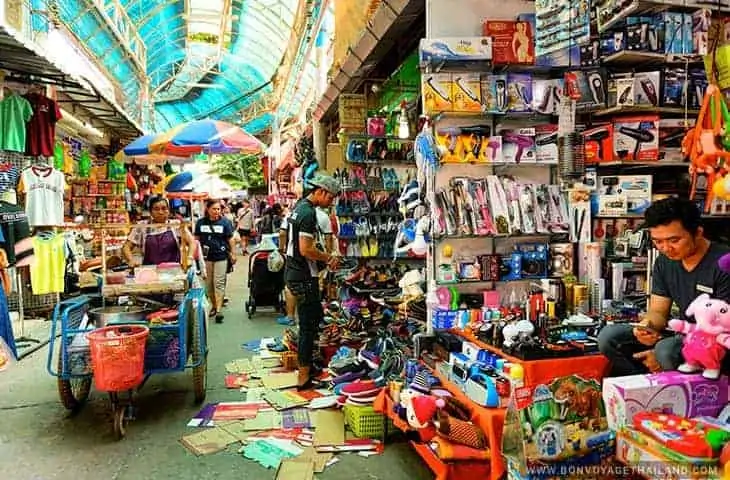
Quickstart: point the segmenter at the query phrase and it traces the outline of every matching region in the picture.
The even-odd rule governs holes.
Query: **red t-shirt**
[[[27,124],[26,128],[27,132],[26,139],[26,155],[39,156],[52,157],[54,148],[55,136],[55,124],[62,116],[57,104],[54,100],[36,93],[30,93],[24,96],[31,105],[33,110],[33,115]]]

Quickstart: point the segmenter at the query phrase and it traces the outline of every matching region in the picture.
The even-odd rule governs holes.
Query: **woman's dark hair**
[[[697,206],[692,202],[688,200],[675,197],[671,197],[653,202],[645,212],[645,221],[643,227],[650,228],[667,225],[674,221],[679,221],[685,230],[694,235],[702,224],[701,219],[701,214]]]
[[[208,199],[207,201],[206,199],[206,204],[205,209],[207,210],[213,206],[217,204],[221,205],[222,207],[222,203],[221,200],[215,199]]]
[[[169,203],[167,199],[159,195],[155,195],[155,196],[150,197],[147,203],[147,204],[149,211],[153,211],[152,210],[154,206],[155,205],[159,203],[164,203],[169,209]]]
[[[282,215],[283,209],[281,205],[282,204],[275,203],[271,208],[271,213],[278,216]]]

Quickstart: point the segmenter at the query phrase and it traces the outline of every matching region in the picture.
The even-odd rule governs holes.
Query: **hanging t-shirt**
[[[4,150],[20,152],[25,152],[26,140],[26,124],[30,119],[33,113],[31,105],[26,99],[18,95],[13,94],[0,101],[0,150]]]
[[[50,167],[35,165],[23,171],[18,188],[19,191],[26,194],[26,211],[30,227],[43,226],[53,226],[63,224],[64,217],[63,213],[64,207],[63,195],[66,188],[66,181],[63,173]]]
[[[5,250],[10,266],[15,265],[16,261],[16,245],[20,244],[22,240],[30,237],[30,230],[26,213],[21,207],[7,202],[0,202],[0,227],[4,240],[0,245]]]
[[[62,293],[64,290],[65,262],[66,244],[64,235],[60,234],[54,234],[47,236],[44,233],[33,237],[34,260],[30,265],[31,286],[33,295],[39,295],[53,293]]]
[[[54,153],[55,125],[62,116],[59,107],[55,101],[43,95],[36,93],[30,93],[24,96],[30,104],[33,110],[33,114],[27,124],[27,131],[25,152],[29,155],[34,156],[52,157]]]
[[[54,168],[59,169],[57,170],[62,170],[64,165],[64,158],[65,144],[60,141],[56,141],[54,147],[53,164]]]

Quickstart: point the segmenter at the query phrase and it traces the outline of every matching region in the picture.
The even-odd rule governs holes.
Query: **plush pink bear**
[[[720,375],[721,362],[725,355],[726,349],[730,348],[730,305],[724,301],[712,298],[707,294],[702,294],[695,299],[687,309],[686,314],[695,318],[696,324],[677,319],[669,321],[669,328],[677,332],[686,334],[682,351],[685,362],[677,368],[681,373],[693,373],[703,370],[702,376],[709,379],[717,379]]]

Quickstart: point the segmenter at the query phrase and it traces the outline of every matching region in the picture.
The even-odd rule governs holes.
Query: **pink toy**
[[[730,348],[730,305],[724,301],[712,298],[707,294],[702,294],[695,299],[687,309],[686,314],[695,318],[695,324],[678,319],[674,319],[669,322],[669,328],[675,331],[686,334],[682,351],[685,362],[677,368],[681,373],[691,373],[701,371],[703,376],[708,379],[717,379],[720,375],[720,367],[727,348]]]

